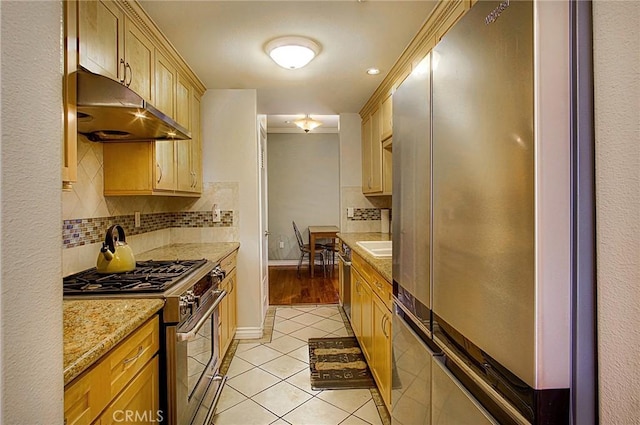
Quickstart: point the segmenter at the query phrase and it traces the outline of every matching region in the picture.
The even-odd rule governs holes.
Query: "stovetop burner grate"
[[[136,262],[136,268],[130,272],[107,274],[100,274],[94,268],[68,276],[63,279],[63,295],[73,295],[93,293],[108,294],[128,292],[135,293],[148,293],[163,292],[188,274],[206,263],[206,259],[195,260],[143,261]]]

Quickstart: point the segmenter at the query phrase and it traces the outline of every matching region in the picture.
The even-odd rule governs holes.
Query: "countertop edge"
[[[64,300],[64,307],[65,313],[68,313],[74,304],[81,305],[81,303],[132,302],[137,304],[144,303],[144,306],[136,310],[137,314],[133,315],[124,323],[108,333],[97,343],[92,345],[89,349],[70,361],[68,365],[64,368],[64,385],[66,386],[83,373],[88,370],[116,346],[164,307],[164,300],[160,299],[151,299],[99,300],[93,299],[91,300]],[[108,307],[104,307],[104,312],[99,314],[109,315]],[[64,337],[66,340],[71,338]]]

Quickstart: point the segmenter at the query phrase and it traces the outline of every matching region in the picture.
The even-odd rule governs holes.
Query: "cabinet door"
[[[373,304],[373,348],[372,359],[373,357],[372,371],[376,378],[381,395],[388,409],[391,410],[391,370],[392,366],[391,357],[391,314],[386,305],[374,294],[372,298]]]
[[[189,82],[185,80],[181,74],[177,74],[176,87],[176,99],[175,120],[181,125],[189,130],[191,129],[191,120],[190,116],[191,104],[191,98],[192,88]]]
[[[364,283],[363,279],[357,271],[352,266],[351,271],[351,325],[355,334],[360,341],[361,339],[361,302],[362,298],[361,294],[362,290],[361,287]]]
[[[123,37],[124,15],[113,2],[101,1],[78,1],[78,28],[79,50],[79,64],[90,71],[122,82],[124,70],[123,47],[122,43]]]
[[[362,124],[362,189],[363,193],[371,193],[371,160],[372,162],[371,153],[371,117],[366,117]]]
[[[155,107],[171,118],[175,118],[175,110],[176,86],[177,78],[175,66],[156,48],[155,53]]]
[[[154,65],[154,46],[147,36],[130,20],[125,19],[124,50],[125,69],[124,78],[124,83],[148,102],[153,103]]]
[[[199,95],[193,90],[191,101],[191,131],[192,135],[191,150],[191,169],[193,176],[193,192],[198,193],[202,193],[202,142],[200,128],[200,112],[201,100]]]
[[[133,142],[129,143],[103,143],[104,192],[105,196],[150,194],[154,186],[155,167],[154,154],[154,142]]]
[[[382,102],[382,107],[381,140],[383,141],[392,136],[392,95],[388,95]]]
[[[229,329],[229,337],[234,338],[237,327],[237,294],[236,290],[237,284],[237,276],[235,270],[231,275],[229,292],[228,296],[229,300],[228,327]]]
[[[154,181],[154,189],[159,190],[174,190],[176,187],[176,178],[174,168],[174,150],[175,148],[173,140],[162,140],[155,142],[155,155],[156,163]]]
[[[370,147],[371,151],[371,178],[370,191],[375,193],[376,192],[382,192],[382,141],[381,137],[382,111],[380,107],[372,114],[371,123],[371,143]]]
[[[191,167],[192,140],[175,140],[176,156],[176,168],[177,190],[188,192],[193,190],[193,175]]]
[[[371,363],[373,351],[373,314],[372,299],[373,293],[368,283],[364,282],[361,286],[361,321],[362,343],[362,348],[367,359]]]
[[[229,281],[226,284],[222,286],[222,289],[227,291],[227,296],[224,298],[222,300],[218,306],[218,341],[220,349],[220,355],[222,359],[226,351],[227,345],[230,339],[229,332],[228,316],[229,316]]]
[[[99,423],[108,425],[122,423],[146,425],[153,423],[158,423],[162,421],[162,413],[159,409],[159,379],[158,356],[155,356],[129,384],[123,391],[106,410],[101,417]]]
[[[192,140],[176,140],[176,166],[177,190],[189,192],[193,190],[194,178],[191,165],[192,155]],[[191,85],[178,74],[176,89],[176,107],[175,111],[176,121],[187,129],[191,128],[191,119],[190,115],[191,109],[191,94],[192,90]]]

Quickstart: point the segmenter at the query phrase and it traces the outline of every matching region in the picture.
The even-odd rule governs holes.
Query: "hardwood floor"
[[[306,267],[301,272],[301,279],[297,278],[297,269],[295,266],[279,267],[269,267],[269,305],[276,305],[319,304],[336,304],[339,302],[338,287],[338,271],[337,264],[331,277],[329,270],[325,279],[320,267],[316,267],[314,279],[310,278],[308,271]]]

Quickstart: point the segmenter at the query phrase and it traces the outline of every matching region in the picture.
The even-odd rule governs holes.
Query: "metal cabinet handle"
[[[382,284],[378,281],[376,279],[375,283],[376,287],[381,290],[383,289],[382,286]]]
[[[161,183],[160,182],[162,178],[163,173],[162,172],[162,168],[159,163],[155,164],[157,165],[157,169],[159,170],[159,176],[157,182],[157,183]]]
[[[136,360],[143,354],[144,349],[143,345],[139,346],[138,351],[136,355],[128,359],[123,360],[123,364],[125,365],[132,362]]]
[[[384,316],[383,316],[381,325],[383,334],[388,339],[389,337],[388,332],[387,334],[386,329],[385,322],[388,322],[388,316],[386,315]]]
[[[128,87],[129,87],[132,81],[132,69],[128,62],[125,65],[125,71],[124,80],[124,84]],[[126,72],[127,68],[129,71],[129,79],[127,83],[126,81]]]
[[[122,65],[122,70],[121,77],[119,80],[119,82],[124,84],[125,83],[126,75],[126,67],[124,59],[121,58],[119,62],[120,65]]]

